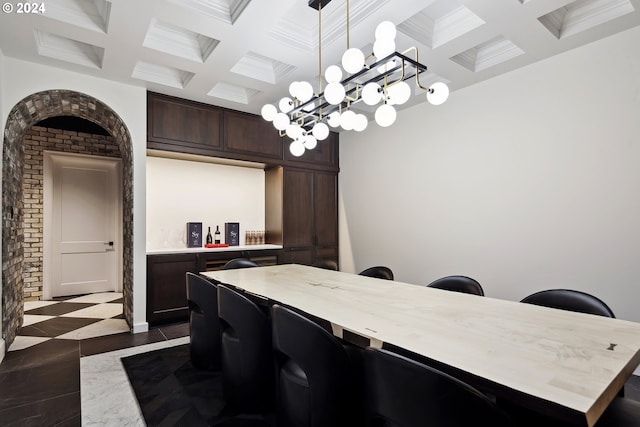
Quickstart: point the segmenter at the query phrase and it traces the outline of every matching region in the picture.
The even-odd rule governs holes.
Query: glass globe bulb
[[[402,81],[394,84],[388,87],[388,103],[391,105],[401,105],[407,102],[411,96],[411,88],[406,82]]]
[[[315,124],[312,130],[312,133],[315,138],[320,141],[325,140],[329,135],[329,129],[327,125],[324,123],[320,122]]]
[[[379,39],[374,42],[373,51],[375,56],[378,61],[388,56],[395,52],[395,42],[392,40],[383,40]]]
[[[348,111],[343,112],[340,118],[340,126],[345,130],[352,130],[354,127],[354,123],[356,119],[356,113],[350,110],[346,110]]]
[[[290,124],[286,127],[285,131],[287,135],[288,136],[293,139],[295,139],[301,136],[302,136],[303,130],[299,125],[295,124]]]
[[[316,139],[313,135],[307,134],[304,138],[304,142],[303,144],[306,150],[307,149],[311,150],[317,147],[317,141]]]
[[[381,88],[379,84],[372,82],[367,84],[363,87],[362,94],[362,99],[364,103],[371,106],[379,103],[382,98]]]
[[[327,121],[330,126],[335,128],[336,127],[340,126],[340,113],[337,111],[335,111],[330,114],[329,113],[328,119]]]
[[[291,154],[297,157],[299,157],[303,155],[305,151],[305,148],[303,142],[297,139],[296,139],[291,142],[291,143],[289,147]]]
[[[287,97],[283,97],[279,102],[279,106],[280,110],[284,113],[287,113],[293,110],[293,102],[291,98]]]
[[[300,82],[295,81],[289,84],[289,93],[292,97],[297,98],[299,98],[297,94],[298,94],[299,86]]]
[[[277,113],[277,110],[275,106],[271,104],[266,104],[262,107],[261,112],[261,114],[264,120],[269,121],[273,121]]]
[[[388,21],[383,21],[376,27],[375,34],[375,40],[387,40],[392,41],[395,39],[397,31],[395,26],[392,22]]]
[[[326,69],[325,74],[325,78],[328,83],[330,83],[339,82],[342,78],[342,71],[339,67],[335,65],[331,65]]]
[[[363,114],[357,114],[355,118],[354,123],[353,130],[360,132],[364,131],[367,127],[368,126],[368,122],[367,117]]]
[[[375,113],[375,120],[378,125],[382,127],[387,127],[391,125],[395,122],[397,113],[394,107],[387,104],[385,104],[378,107]]]
[[[289,117],[284,113],[277,113],[273,121],[273,124],[275,128],[281,131],[285,130],[290,123]]]
[[[296,97],[303,103],[308,101],[314,96],[314,91],[312,86],[309,82],[303,81],[298,83],[297,89],[297,93]]]
[[[365,57],[363,53],[360,49],[355,48],[351,48],[344,52],[342,59],[342,66],[348,73],[353,74],[357,73],[363,68],[365,61]]]
[[[429,90],[427,92],[426,97],[428,101],[433,105],[440,105],[445,102],[448,98],[449,94],[449,89],[446,84],[441,82],[437,82],[430,86]]]
[[[325,99],[328,103],[332,105],[336,105],[340,104],[343,100],[345,96],[345,90],[341,83],[337,82],[333,82],[328,84],[325,89],[324,95]]]

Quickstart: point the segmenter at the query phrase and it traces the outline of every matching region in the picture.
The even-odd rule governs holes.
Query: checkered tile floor
[[[128,332],[129,328],[123,316],[122,293],[109,292],[85,295],[77,297],[59,298],[53,301],[33,301],[24,303],[24,323],[8,351],[12,351],[24,349],[52,339],[80,340],[100,336]]]

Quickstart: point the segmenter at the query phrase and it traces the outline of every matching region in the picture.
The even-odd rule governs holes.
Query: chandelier
[[[415,80],[415,87],[426,92],[426,98],[432,105],[440,105],[448,98],[449,90],[446,84],[439,82],[426,87],[420,83],[420,75],[427,71],[427,67],[419,62],[418,50],[415,46],[398,53],[395,46],[396,28],[392,22],[384,21],[376,27],[372,53],[367,56],[359,49],[349,47],[349,0],[346,1],[347,39],[347,48],[342,57],[342,68],[332,64],[323,73],[327,84],[323,91],[321,35],[321,10],[332,0],[309,0],[309,6],[318,10],[318,70],[319,77],[317,93],[309,82],[303,81],[292,82],[289,87],[289,95],[280,99],[276,106],[268,103],[262,107],[261,114],[264,119],[271,122],[282,136],[288,136],[292,141],[288,147],[294,156],[301,156],[308,149],[314,149],[319,141],[325,140],[329,135],[329,127],[362,132],[368,127],[368,119],[364,114],[353,111],[352,106],[362,103],[375,108],[374,121],[381,127],[391,126],[396,120],[396,106],[406,103],[412,95],[408,81]]]

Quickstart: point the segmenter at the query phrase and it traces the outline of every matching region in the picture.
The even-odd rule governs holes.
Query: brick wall
[[[33,126],[46,118],[65,115],[83,118],[99,125],[111,135],[119,148],[122,160],[123,186],[123,307],[125,319],[131,327],[133,319],[133,162],[131,137],[124,122],[109,106],[90,96],[76,91],[52,89],[32,94],[17,103],[8,114],[4,132],[2,172],[2,277],[0,284],[2,291],[2,336],[9,347],[23,322],[24,278],[24,237],[23,186],[25,163],[24,137]],[[72,149],[79,149],[79,144],[72,144]]]
[[[50,151],[121,158],[119,147],[111,136],[96,135],[79,132],[34,126],[25,132],[24,141],[24,164],[22,188],[23,192],[23,229],[24,239],[23,252],[24,256],[23,265],[23,289],[24,301],[41,300],[43,293],[42,285],[43,275],[43,247],[42,243],[43,235],[43,150]]]

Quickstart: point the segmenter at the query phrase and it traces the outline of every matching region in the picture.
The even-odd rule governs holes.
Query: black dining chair
[[[582,291],[567,289],[547,289],[531,294],[522,299],[521,302],[545,307],[601,316],[611,318],[615,318],[614,312],[606,303],[597,297]],[[624,385],[617,394],[621,398],[625,396]]]
[[[374,266],[364,270],[359,273],[359,275],[370,277],[378,278],[388,280],[394,280],[394,276],[391,269],[385,266]]]
[[[224,270],[236,269],[257,267],[260,265],[255,262],[249,259],[245,258],[234,258],[226,263],[223,267]]]
[[[282,427],[350,427],[356,425],[358,395],[350,358],[342,344],[332,335],[320,326],[303,316],[285,307],[276,304],[272,307],[273,343],[276,363],[277,407],[277,426]]]
[[[318,260],[312,264],[312,266],[329,270],[338,271],[338,266],[337,262],[333,260],[324,259],[320,259]]]
[[[233,410],[245,414],[264,414],[272,412],[275,394],[273,357],[272,354],[271,327],[267,314],[252,301],[245,296],[223,285],[218,285],[218,311],[222,332],[222,345],[221,354],[223,397]]]
[[[482,287],[479,282],[472,278],[460,275],[453,275],[449,276],[443,277],[434,281],[427,285],[429,287],[446,290],[476,295],[480,296],[484,296],[484,292]]]
[[[369,347],[364,351],[365,381],[365,409],[367,426],[376,427],[398,426],[407,427],[452,427],[485,426],[500,427],[512,425],[510,418],[491,401],[488,397],[469,385],[441,371],[408,358],[383,349]]]
[[[590,294],[580,291],[568,289],[550,289],[537,292],[522,299],[521,302],[531,304],[553,308],[602,316],[606,317],[615,318],[613,311],[600,299]]]
[[[186,288],[189,318],[190,341],[189,345],[191,362],[197,369],[218,370],[221,364],[221,340],[220,325],[218,315],[218,308],[217,285],[194,273],[186,272]]]

